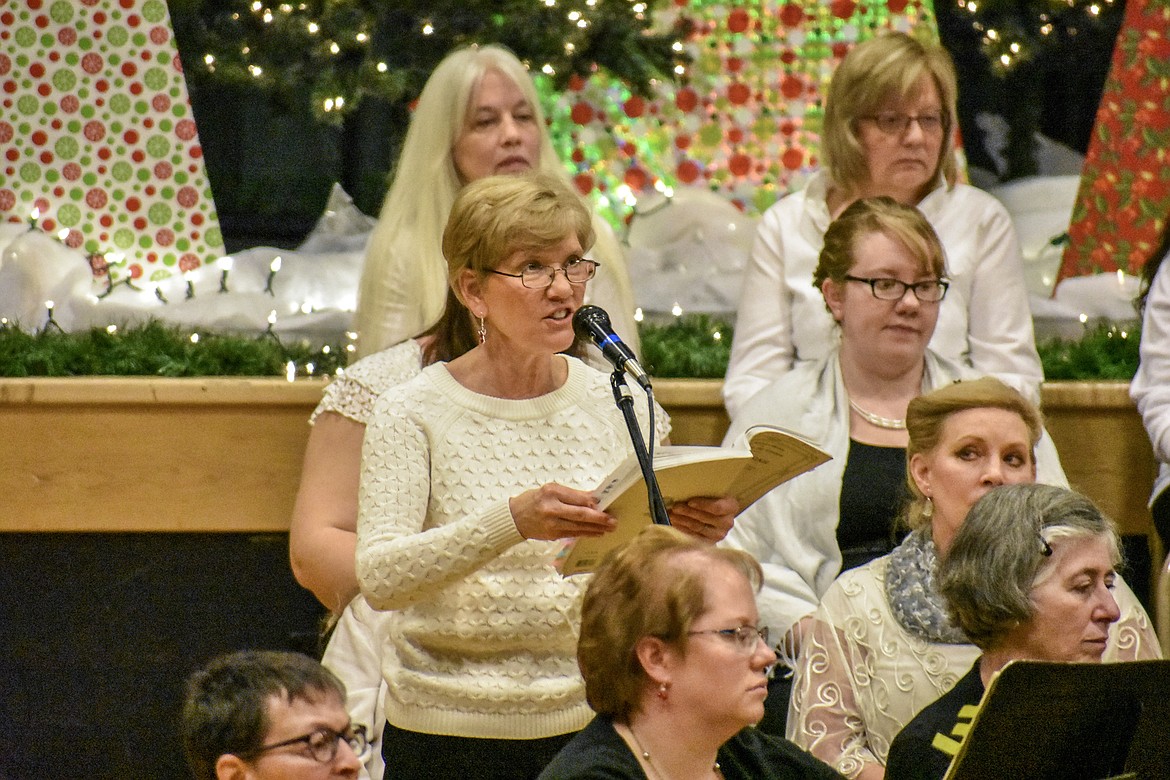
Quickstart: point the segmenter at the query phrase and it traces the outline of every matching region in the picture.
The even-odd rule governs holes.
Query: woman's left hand
[[[686,533],[697,538],[714,543],[723,539],[732,528],[735,516],[740,512],[739,504],[733,496],[699,497],[673,504],[669,511],[669,518],[673,526]]]

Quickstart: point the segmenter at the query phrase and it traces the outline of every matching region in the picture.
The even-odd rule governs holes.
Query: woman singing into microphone
[[[562,578],[551,565],[562,538],[605,534],[615,520],[597,508],[590,491],[632,451],[628,433],[613,403],[605,375],[562,353],[574,342],[572,322],[597,265],[586,256],[593,239],[589,209],[557,176],[537,175],[486,178],[468,185],[456,201],[442,241],[452,289],[476,320],[479,344],[450,363],[438,363],[378,398],[365,438],[359,502],[357,572],[363,595],[373,608],[389,611],[381,664],[386,685],[383,749],[388,774],[396,778],[434,777],[533,778],[591,715],[574,659],[580,599],[587,577]],[[714,543],[726,535],[737,507],[732,499],[696,499],[673,507],[670,518],[679,529]],[[660,408],[654,437],[665,441],[669,423]]]

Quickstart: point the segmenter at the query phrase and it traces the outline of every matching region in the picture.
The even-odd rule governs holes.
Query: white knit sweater
[[[607,376],[566,357],[569,369],[565,385],[547,395],[518,402],[475,394],[456,382],[442,363],[431,366],[414,379],[380,396],[367,426],[359,498],[357,573],[365,597],[376,609],[393,610],[389,633],[394,663],[384,663],[387,721],[402,729],[469,737],[526,739],[551,736],[581,729],[591,718],[575,659],[580,600],[587,578],[562,578],[550,565],[559,543],[523,540],[508,509],[508,498],[551,481],[580,489],[592,489],[632,451],[622,418],[614,403]],[[645,397],[634,387],[642,431],[647,431]],[[669,424],[661,408],[655,410],[659,441],[668,434]]]

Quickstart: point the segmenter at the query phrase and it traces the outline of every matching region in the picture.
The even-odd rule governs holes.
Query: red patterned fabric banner
[[[1112,66],[1098,111],[1070,228],[1070,242],[1065,251],[1058,279],[1121,270],[1136,275],[1158,243],[1170,210],[1170,0],[1128,0],[1125,17],[1115,48]]]

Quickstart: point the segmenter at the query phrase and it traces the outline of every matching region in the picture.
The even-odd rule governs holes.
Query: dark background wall
[[[1098,25],[1082,27],[1075,37],[1062,32],[1063,42],[1019,66],[1006,77],[995,76],[980,48],[979,34],[972,28],[970,14],[950,0],[934,3],[942,42],[954,60],[959,76],[959,110],[961,131],[970,164],[997,173],[1002,180],[1037,174],[1032,147],[1034,133],[1038,133],[1082,153],[1086,152],[1124,10],[1123,3],[1115,4],[1116,10],[1103,15]],[[1014,131],[1009,135],[1008,168],[999,170],[985,148],[983,134],[975,123],[979,112],[1003,116]],[[1020,2],[1018,6],[1021,10],[1036,3]]]
[[[178,780],[189,777],[179,745],[177,722],[184,680],[190,672],[217,653],[246,648],[285,649],[315,654],[322,609],[311,595],[295,583],[288,566],[287,534],[77,534],[0,534],[0,656],[5,666],[0,682],[0,778],[10,780],[94,778]]]

